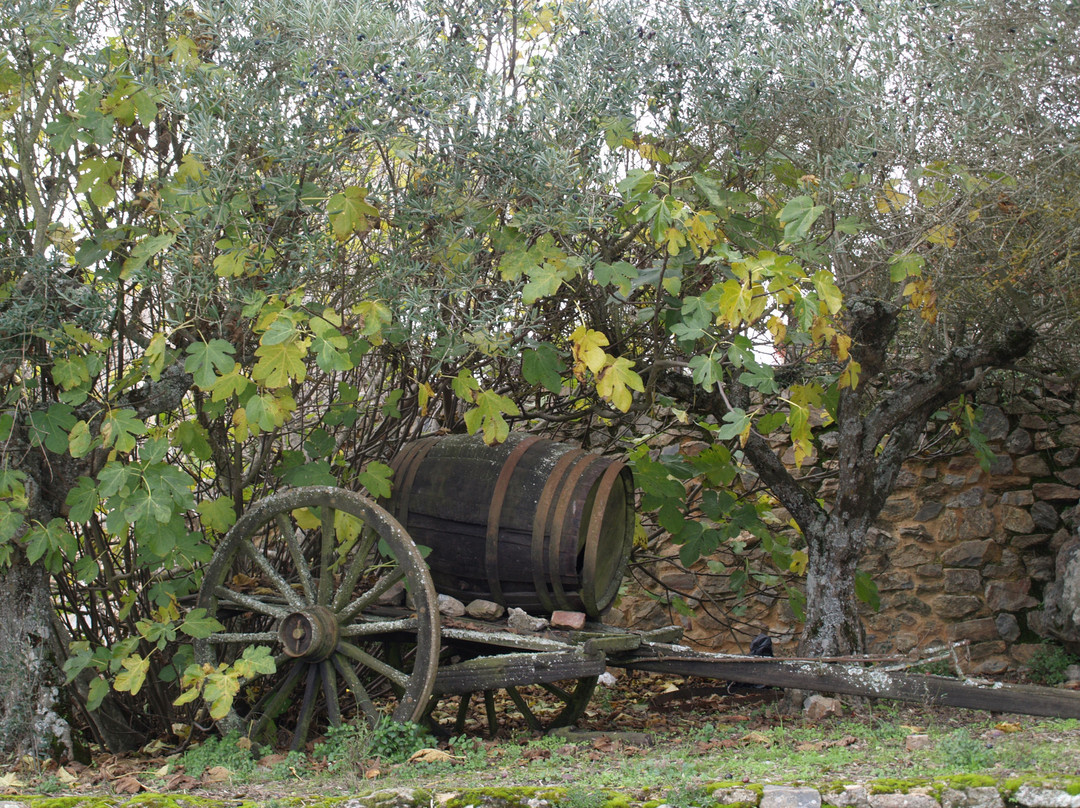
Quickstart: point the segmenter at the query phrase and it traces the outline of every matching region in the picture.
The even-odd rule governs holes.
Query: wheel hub
[[[333,612],[323,606],[314,606],[294,612],[282,619],[278,631],[278,636],[286,654],[293,658],[321,661],[329,657],[337,646],[339,635],[339,627]]]

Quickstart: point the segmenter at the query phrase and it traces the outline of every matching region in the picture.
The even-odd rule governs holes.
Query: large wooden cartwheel
[[[275,494],[256,503],[228,532],[207,568],[197,604],[225,625],[226,630],[194,643],[199,663],[233,663],[248,646],[272,646],[278,672],[243,683],[231,721],[244,720],[253,739],[261,741],[272,727],[291,734],[292,749],[303,744],[314,724],[340,725],[343,713],[354,706],[372,724],[384,715],[403,722],[419,719],[429,701],[437,668],[439,641],[437,598],[425,561],[403,527],[383,509],[359,494],[336,488],[312,486]],[[404,603],[407,592],[409,611],[380,608],[388,602]]]

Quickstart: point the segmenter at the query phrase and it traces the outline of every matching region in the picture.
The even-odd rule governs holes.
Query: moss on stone
[[[756,794],[759,800],[764,795],[764,785],[757,783],[745,783],[741,781],[727,780],[708,784],[704,786],[705,791],[710,795],[721,789],[732,789],[736,788],[749,790]]]
[[[945,781],[949,786],[956,789],[967,788],[990,787],[995,787],[999,784],[993,776],[972,773],[968,774],[956,775],[946,778]]]
[[[912,778],[908,779],[888,778],[883,778],[869,782],[865,785],[869,794],[908,794],[912,788],[926,787],[932,782],[924,778]]]
[[[534,787],[508,787],[504,788],[488,788],[467,790],[460,793],[446,802],[446,808],[465,808],[470,805],[477,806],[507,806],[511,808],[518,808],[525,805],[528,800],[537,798],[555,802],[565,794],[565,789],[542,789]]]

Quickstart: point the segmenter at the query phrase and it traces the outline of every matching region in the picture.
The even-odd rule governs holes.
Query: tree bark
[[[47,573],[42,566],[28,564],[20,554],[14,558],[11,566],[0,572],[0,753],[39,754],[58,744],[71,751],[70,725],[56,712],[63,676],[52,663],[49,651],[52,612]]]
[[[71,638],[56,636],[49,575],[43,566],[29,563],[17,549],[11,566],[0,571],[0,752],[41,750],[57,743],[71,752],[71,729],[56,709],[65,678],[59,668],[66,656],[60,646]],[[32,522],[46,523],[66,513],[66,497],[80,475],[94,474],[94,454],[78,459],[46,451],[44,447],[33,449],[21,433],[21,451],[11,453],[21,460],[12,466],[27,474],[26,487],[28,504],[23,527],[24,532]],[[178,363],[165,369],[157,383],[149,380],[130,392],[117,406],[131,408],[143,419],[178,409],[191,384],[191,378]],[[92,724],[96,736],[116,753],[138,747],[145,739],[135,737],[129,723],[123,722],[109,696],[96,713],[84,710],[86,682],[75,682],[69,693]]]

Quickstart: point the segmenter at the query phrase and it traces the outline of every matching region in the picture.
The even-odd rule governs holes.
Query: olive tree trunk
[[[837,412],[837,492],[834,502],[819,504],[817,493],[804,487],[761,434],[751,431],[744,447],[745,456],[765,485],[798,524],[806,542],[807,562],[805,619],[798,652],[806,656],[840,656],[864,652],[865,634],[857,609],[856,571],[868,534],[894,487],[903,463],[912,453],[932,414],[961,395],[979,388],[985,370],[1010,364],[1030,351],[1036,337],[1032,329],[1022,324],[1008,328],[987,343],[953,348],[921,373],[907,375],[896,385],[886,367],[888,350],[897,332],[899,310],[883,302],[852,299],[848,305],[848,329],[853,341],[852,356],[863,366],[859,386],[841,391]],[[750,408],[750,391],[734,381],[727,389],[727,398],[720,394],[703,395],[683,377],[668,373],[656,387],[696,411],[712,413],[719,423],[730,406]]]
[[[15,558],[11,566],[0,571],[0,753],[38,753],[58,745],[71,750],[71,731],[67,722],[57,711],[63,677],[52,661],[50,650],[52,611],[48,575],[42,566],[28,564],[21,555]]]

